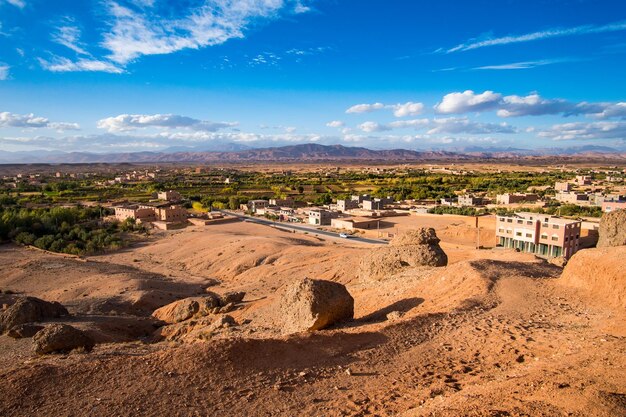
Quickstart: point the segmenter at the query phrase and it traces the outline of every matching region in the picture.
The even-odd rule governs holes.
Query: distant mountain
[[[40,151],[13,153],[0,152],[0,163],[160,163],[191,163],[288,162],[372,161],[385,162],[434,161],[468,161],[509,159],[514,160],[547,160],[556,158],[562,160],[575,159],[579,157],[591,158],[595,160],[626,160],[626,153],[612,148],[597,146],[589,146],[567,149],[549,149],[529,150],[509,148],[473,148],[457,149],[453,152],[447,151],[419,151],[402,149],[376,150],[360,147],[348,147],[340,145],[323,145],[310,143],[296,145],[255,149],[248,148],[231,150],[223,148],[219,151],[197,151],[184,148],[173,148],[160,152],[139,152],[104,154],[79,152],[67,153]]]

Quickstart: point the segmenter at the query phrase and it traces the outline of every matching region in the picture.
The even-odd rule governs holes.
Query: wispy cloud
[[[4,0],[4,2],[5,2],[19,8],[23,8],[27,5],[26,4],[25,0]],[[0,0],[0,3],[2,3],[2,0]]]
[[[71,25],[62,25],[52,36],[52,40],[57,43],[66,47],[81,55],[89,55],[80,41],[81,33],[80,29],[78,27]]]
[[[10,66],[6,64],[0,63],[0,81],[6,80],[9,78],[10,72]]]
[[[125,71],[114,64],[106,61],[95,59],[88,59],[82,58],[75,61],[62,57],[54,57],[52,60],[38,59],[43,68],[53,72],[101,72],[114,73],[118,74]]]
[[[622,21],[603,25],[584,25],[567,28],[555,28],[518,35],[511,35],[495,38],[479,39],[472,39],[446,50],[440,50],[448,53],[472,50],[487,47],[510,44],[528,42],[546,39],[571,36],[576,36],[592,34],[622,31],[626,30],[626,21]]]
[[[579,59],[569,58],[562,58],[558,59],[546,59],[530,61],[526,61],[511,63],[495,65],[490,65],[482,66],[471,68],[473,70],[511,70],[530,69],[542,66],[563,63],[571,62],[580,61]]]

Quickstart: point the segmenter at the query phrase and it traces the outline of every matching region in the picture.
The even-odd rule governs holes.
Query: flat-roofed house
[[[167,191],[158,192],[157,195],[157,199],[162,200],[170,202],[175,202],[182,201],[182,196],[179,192],[172,190]]]
[[[497,216],[496,225],[496,245],[511,248],[549,258],[561,256],[568,260],[579,248],[581,221],[562,218],[543,214],[531,213],[517,213],[512,216]]]
[[[138,204],[127,204],[115,207],[114,207],[116,219],[120,221],[124,221],[130,218],[135,220],[139,222],[151,222],[156,220],[156,214],[154,209],[141,206]]]

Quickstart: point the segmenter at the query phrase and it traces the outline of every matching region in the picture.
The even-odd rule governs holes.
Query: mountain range
[[[483,148],[479,147],[421,151],[401,149],[381,150],[374,150],[362,147],[348,147],[340,145],[325,145],[309,143],[296,145],[255,149],[233,146],[221,151],[198,151],[193,149],[173,148],[160,152],[109,153],[105,154],[82,152],[43,151],[14,152],[0,151],[0,163],[8,164],[23,163],[133,163],[176,163],[226,163],[249,162],[306,162],[343,161],[378,161],[382,162],[441,161],[504,160],[508,159],[525,160],[550,159],[587,159],[613,161],[626,161],[626,151],[602,146],[588,146],[561,149],[551,148],[533,150],[509,148]]]

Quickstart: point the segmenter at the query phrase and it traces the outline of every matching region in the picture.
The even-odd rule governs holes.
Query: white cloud
[[[81,127],[76,123],[50,122],[49,119],[32,114],[23,115],[7,112],[0,112],[0,127],[11,128],[48,128],[60,131],[71,130],[77,130]]]
[[[198,131],[213,132],[225,128],[237,126],[237,123],[203,121],[184,116],[170,114],[138,115],[122,114],[117,116],[103,119],[97,122],[97,127],[101,129],[105,129],[111,132],[119,132],[130,131],[143,128],[162,128],[171,129],[184,128]]]
[[[498,116],[503,117],[536,116],[540,115],[561,114],[568,116],[583,114],[597,113],[602,111],[604,105],[583,102],[579,103],[574,103],[561,99],[545,99],[536,94],[531,94],[526,96],[519,96],[515,95],[507,96],[502,99],[501,107],[497,112]]]
[[[380,103],[374,103],[372,104],[361,104],[355,105],[351,107],[346,110],[346,113],[351,114],[363,113],[367,113],[382,109],[385,107],[384,104]]]
[[[75,61],[62,57],[54,57],[51,62],[43,59],[38,59],[43,68],[53,72],[96,72],[119,73],[125,72],[122,69],[109,62],[93,59],[82,58]]]
[[[53,41],[70,49],[79,54],[84,55],[89,55],[80,42],[81,32],[79,28],[75,26],[61,26],[52,36]]]
[[[108,10],[113,19],[110,32],[105,34],[102,46],[112,52],[109,57],[113,61],[124,65],[144,55],[168,54],[185,49],[194,49],[221,44],[230,39],[243,37],[243,31],[252,20],[258,18],[269,18],[275,16],[286,3],[282,0],[243,0],[239,1],[207,0],[202,6],[194,8],[185,16],[174,19],[166,19],[152,13],[141,14],[114,1],[108,1]]]
[[[294,11],[297,15],[298,14],[306,13],[312,10],[311,9],[309,6],[304,5],[301,1],[297,1],[294,7]]]
[[[335,120],[330,122],[329,122],[325,125],[328,127],[336,128],[340,128],[345,126],[345,124],[343,121]]]
[[[472,134],[514,133],[517,133],[517,129],[505,123],[498,124],[490,123],[483,123],[472,121],[466,118],[445,118],[433,119],[431,123],[432,128],[426,133],[431,134],[457,134],[461,133]]]
[[[10,4],[19,8],[23,8],[26,6],[26,2],[23,0],[3,0],[6,2]]]
[[[429,119],[423,118],[425,119],[417,119],[409,120],[395,121],[390,123],[389,126],[393,128],[410,128],[419,129],[428,126],[430,122]]]
[[[462,93],[456,92],[445,95],[440,103],[436,104],[434,108],[438,113],[447,114],[457,114],[471,112],[479,112],[496,108],[500,102],[501,98],[501,94],[490,91],[486,91],[480,94],[476,94],[471,90],[467,90]]]
[[[526,61],[503,64],[495,65],[489,65],[471,68],[474,70],[510,70],[529,69],[549,65],[568,62],[578,61],[574,59],[568,59],[564,58],[562,59],[547,59],[531,61]]]
[[[0,81],[6,80],[9,78],[10,72],[10,66],[6,65],[7,64],[0,63]]]
[[[602,139],[624,139],[626,136],[626,122],[605,121],[595,122],[589,123],[579,122],[554,125],[549,129],[539,132],[538,137],[547,138],[559,141],[564,140],[579,140]]]
[[[449,49],[445,51],[449,53],[461,51],[465,51],[492,46],[503,45],[533,41],[552,38],[599,33],[622,31],[626,30],[626,22],[623,21],[604,25],[585,25],[568,28],[556,28],[519,35],[513,35],[496,38],[490,38],[478,40],[473,39]]]
[[[612,103],[606,104],[602,111],[592,115],[602,119],[616,117],[622,118],[626,118],[626,102],[619,102],[617,103]]]
[[[361,130],[368,133],[377,132],[387,131],[391,130],[391,127],[374,122],[370,121],[361,124],[357,127]]]
[[[415,102],[408,102],[403,104],[397,104],[393,106],[394,112],[394,116],[398,117],[415,116],[421,114],[424,108],[423,103]]]

